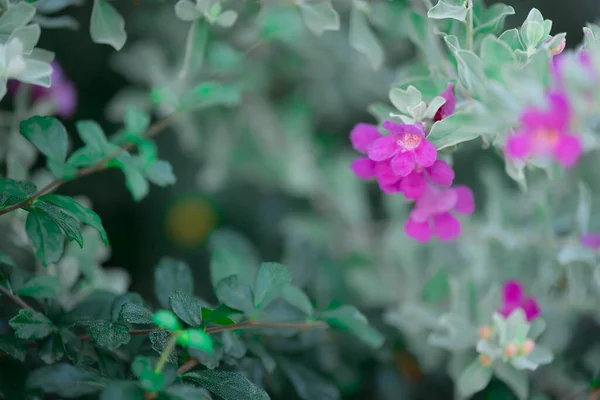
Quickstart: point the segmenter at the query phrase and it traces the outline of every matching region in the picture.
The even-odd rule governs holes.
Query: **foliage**
[[[76,90],[49,51],[36,48],[42,29],[78,29],[80,24],[66,13],[81,0],[0,1],[0,97],[11,101],[0,132],[0,298],[5,325],[0,335],[0,357],[18,377],[13,384],[0,384],[0,398],[193,399],[252,399],[289,398],[289,387],[302,399],[335,399],[354,394],[365,380],[364,365],[375,365],[376,381],[399,386],[393,396],[409,396],[405,381],[390,364],[405,372],[408,352],[419,361],[418,374],[446,373],[452,380],[457,399],[485,394],[524,399],[572,392],[600,369],[597,341],[592,341],[581,361],[568,354],[578,323],[596,315],[599,294],[597,194],[600,188],[594,157],[599,147],[600,26],[586,25],[582,45],[564,52],[565,34],[552,34],[552,22],[533,8],[518,28],[503,28],[515,9],[502,3],[486,6],[482,0],[364,1],[301,0],[289,2],[265,1],[184,0],[136,10],[131,19],[160,18],[161,24],[131,24],[122,4],[105,0],[90,0],[89,38],[113,52],[111,66],[130,81],[105,107],[106,117],[119,128],[88,119],[69,121],[77,104]],[[282,262],[263,262],[254,241],[227,227],[212,231],[208,239],[209,272],[179,258],[164,256],[151,271],[153,296],[129,291],[131,279],[124,269],[102,267],[110,255],[111,232],[87,200],[54,193],[70,182],[109,169],[119,170],[134,202],[146,201],[152,190],[177,185],[175,162],[160,158],[156,136],[167,129],[175,133],[181,152],[202,162],[195,186],[208,194],[247,184],[291,198],[294,212],[256,210],[258,224],[282,241]],[[350,132],[350,144],[364,156],[352,161],[352,153],[321,131],[328,126],[349,126],[364,109],[372,113],[374,124],[358,123]],[[379,382],[372,398],[387,398]],[[372,185],[358,180],[376,180],[382,195]],[[481,153],[490,161],[474,164]],[[212,293],[201,289],[209,281]]]

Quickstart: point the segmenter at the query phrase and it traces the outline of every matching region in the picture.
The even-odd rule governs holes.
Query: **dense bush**
[[[0,141],[0,313],[0,398],[202,399],[337,398],[466,398],[488,394],[496,398],[541,399],[594,396],[600,363],[596,321],[600,296],[600,225],[596,194],[600,192],[600,170],[597,165],[600,112],[600,26],[584,27],[584,44],[567,51],[565,34],[552,34],[552,23],[533,8],[519,28],[503,29],[514,8],[500,3],[487,7],[482,0],[396,1],[330,0],[190,0],[129,4],[92,0],[88,45],[113,49],[110,66],[129,81],[104,108],[106,120],[76,119],[81,92],[50,51],[37,47],[42,30],[73,29],[72,36],[88,34],[69,13],[81,0],[0,0],[0,95],[3,101]],[[120,170],[134,202],[143,202],[154,186],[166,188],[177,183],[171,160],[161,158],[156,136],[174,135],[182,154],[201,163],[195,179],[185,176],[205,194],[245,186],[286,197],[286,211],[267,205],[256,210],[258,225],[281,241],[281,260],[263,260],[252,239],[226,226],[212,231],[206,243],[211,256],[208,270],[165,254],[148,276],[130,276],[126,269],[104,267],[112,240],[88,199],[54,193],[75,180],[110,169]],[[202,244],[216,219],[209,211],[195,210],[191,202],[167,229],[186,247]],[[132,280],[152,279],[153,295],[128,291]],[[248,211],[245,189],[231,197],[234,205]],[[129,21],[118,12],[134,8]],[[353,127],[341,136],[326,133]],[[209,280],[214,292],[200,290]]]

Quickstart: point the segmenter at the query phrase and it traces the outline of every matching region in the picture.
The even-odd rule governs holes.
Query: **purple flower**
[[[454,86],[451,82],[447,84],[447,89],[439,95],[447,101],[439,108],[434,117],[433,120],[435,122],[439,121],[453,114],[455,110],[456,104],[456,99],[453,90]]]
[[[533,297],[525,297],[523,288],[520,282],[515,280],[505,282],[503,289],[503,294],[502,298],[503,302],[502,307],[499,311],[505,318],[510,316],[517,308],[522,309],[526,315],[527,321],[531,321],[538,317],[540,313],[540,309],[536,301]]]
[[[570,120],[570,111],[568,102],[565,96],[556,92],[548,94],[549,110],[530,108],[524,111],[521,117],[522,130],[509,138],[506,144],[506,152],[509,157],[515,159],[523,159],[533,156],[553,156],[563,167],[571,167],[576,163],[582,152],[582,148],[579,138],[568,132]]]
[[[581,244],[594,250],[600,250],[600,233],[587,233],[582,235],[580,239],[581,243]]]
[[[441,186],[449,186],[452,184],[454,177],[454,172],[450,166],[443,160],[437,160],[429,167],[418,167],[400,182],[400,189],[408,199],[416,200],[420,198],[426,190],[428,182]]]
[[[442,189],[428,185],[420,198],[416,201],[415,206],[410,215],[405,225],[405,231],[408,236],[419,242],[426,242],[430,240],[432,236],[436,236],[443,241],[450,241],[460,235],[461,228],[460,222],[451,212],[468,215],[473,213],[475,205],[472,192],[467,186],[458,186],[451,188]]]
[[[57,115],[65,118],[69,118],[73,116],[76,110],[77,104],[77,93],[75,87],[71,81],[65,76],[63,71],[58,62],[54,61],[51,64],[53,70],[51,78],[51,87],[47,88],[40,86],[32,85],[31,94],[32,101],[43,99],[50,99],[54,103]],[[10,81],[7,86],[10,93],[15,93],[21,83],[18,81]]]
[[[437,158],[437,150],[430,142],[425,139],[425,134],[421,125],[398,124],[392,121],[385,121],[383,127],[392,133],[375,140],[367,146],[368,156],[371,160],[378,162],[390,160],[390,164],[394,174],[404,177],[408,175],[418,166],[425,167],[431,166]]]

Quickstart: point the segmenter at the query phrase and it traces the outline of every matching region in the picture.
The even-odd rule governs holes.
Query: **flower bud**
[[[480,340],[481,339],[488,340],[492,338],[493,334],[493,332],[492,328],[488,325],[484,325],[480,327],[478,332]]]
[[[176,331],[180,329],[179,321],[175,315],[168,311],[160,310],[155,312],[153,316],[153,321],[159,328],[166,329],[170,331]]]
[[[518,353],[519,349],[516,344],[512,343],[510,343],[504,347],[504,355],[509,358],[513,357],[514,356]]]
[[[536,343],[532,340],[530,339],[526,339],[522,345],[520,351],[521,354],[526,355],[530,354],[534,349],[536,345]]]
[[[479,355],[479,361],[481,365],[485,367],[489,367],[491,365],[492,361],[492,359],[487,354],[483,354],[483,353]]]
[[[190,347],[198,349],[210,354],[213,350],[212,339],[208,334],[201,330],[195,329],[191,329],[179,333],[177,339],[177,343],[181,345],[186,347]]]
[[[563,38],[559,45],[549,49],[553,57],[561,53],[564,49],[566,45],[566,38]]]

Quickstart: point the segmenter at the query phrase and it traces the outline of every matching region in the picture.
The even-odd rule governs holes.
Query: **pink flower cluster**
[[[507,140],[505,150],[507,157],[516,160],[525,160],[532,157],[554,158],[561,166],[566,168],[574,166],[579,159],[583,151],[580,138],[570,131],[572,116],[572,109],[564,89],[564,57],[554,57],[552,67],[553,89],[547,93],[546,98],[548,105],[546,109],[540,109],[532,107],[526,109],[522,112],[520,120],[521,126],[519,130]],[[581,51],[578,56],[578,61],[585,73],[591,81],[595,80],[592,64],[589,54]]]
[[[360,123],[355,126],[349,136],[354,148],[366,156],[357,159],[351,164],[351,168],[359,179],[376,179],[382,191],[388,194],[403,193],[406,198],[416,202],[405,225],[405,231],[408,236],[419,242],[428,242],[433,235],[444,241],[449,241],[460,235],[461,225],[454,213],[471,214],[474,210],[474,202],[471,190],[464,186],[451,187],[454,177],[454,171],[445,161],[437,159],[437,151],[434,145],[426,139],[426,134],[421,124],[403,124],[392,121],[385,121],[382,126],[390,134],[383,136],[375,125]],[[452,114],[456,103],[453,92],[453,87],[450,83],[446,90],[440,95],[446,99],[446,103],[436,113],[433,121],[438,121]]]
[[[536,300],[532,297],[526,297],[524,291],[523,287],[519,281],[511,280],[505,283],[503,287],[502,302],[502,306],[498,311],[506,318],[510,316],[517,309],[522,309],[526,316],[527,321],[531,321],[538,317],[540,313],[540,309]]]

